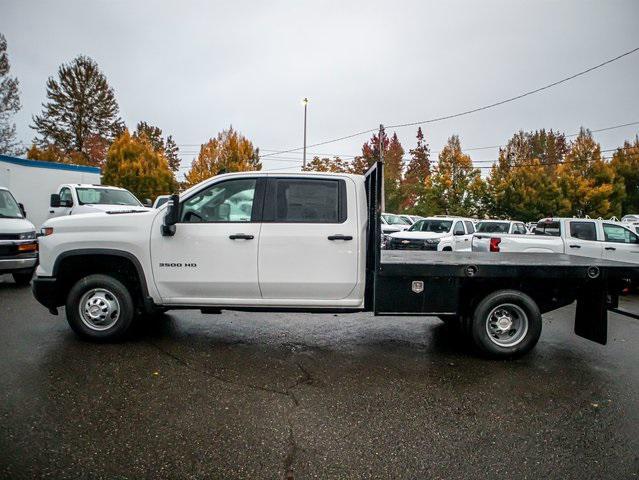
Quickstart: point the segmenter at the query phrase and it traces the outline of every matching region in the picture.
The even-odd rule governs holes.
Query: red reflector
[[[499,238],[491,238],[490,241],[490,252],[498,252],[500,251],[499,244],[501,243],[501,239]]]
[[[36,251],[38,250],[38,244],[36,243],[27,243],[25,244],[19,244],[17,249],[21,252],[25,252]]]

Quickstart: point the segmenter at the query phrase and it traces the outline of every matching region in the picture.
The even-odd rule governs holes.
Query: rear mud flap
[[[604,282],[591,282],[581,288],[577,300],[577,304],[574,330],[576,335],[606,346],[607,341],[608,305],[608,298],[606,286]]]

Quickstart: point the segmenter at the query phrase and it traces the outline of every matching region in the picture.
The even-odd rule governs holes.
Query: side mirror
[[[22,203],[18,203],[18,205],[23,217],[26,218],[26,211],[23,204]]]
[[[161,229],[161,234],[164,236],[174,236],[176,229],[176,224],[179,220],[179,194],[172,194],[167,203],[167,207],[163,223]]]
[[[51,194],[50,199],[50,207],[55,208],[57,208],[61,206],[60,203],[60,195],[58,194]]]
[[[147,198],[143,200],[143,206],[148,207],[152,207],[152,203],[150,199]]]

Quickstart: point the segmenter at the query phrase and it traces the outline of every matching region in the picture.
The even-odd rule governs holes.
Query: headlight
[[[440,239],[426,239],[425,242],[425,244],[430,245],[436,245],[440,243]]]
[[[35,231],[32,231],[28,232],[20,233],[18,237],[19,240],[28,240],[35,239],[36,237],[36,233]]]

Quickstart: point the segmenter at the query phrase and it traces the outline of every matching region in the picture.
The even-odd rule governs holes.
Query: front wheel
[[[66,314],[68,323],[75,333],[84,338],[97,341],[110,341],[122,338],[129,329],[133,321],[135,309],[132,297],[125,285],[118,280],[108,275],[94,274],[80,279],[70,290],[66,303]]]
[[[535,346],[541,334],[542,322],[541,314],[538,307],[532,298],[522,292],[514,290],[502,290],[490,294],[481,301],[475,310],[472,320],[471,329],[472,337],[475,344],[483,353],[496,358],[513,357],[525,354]]]

